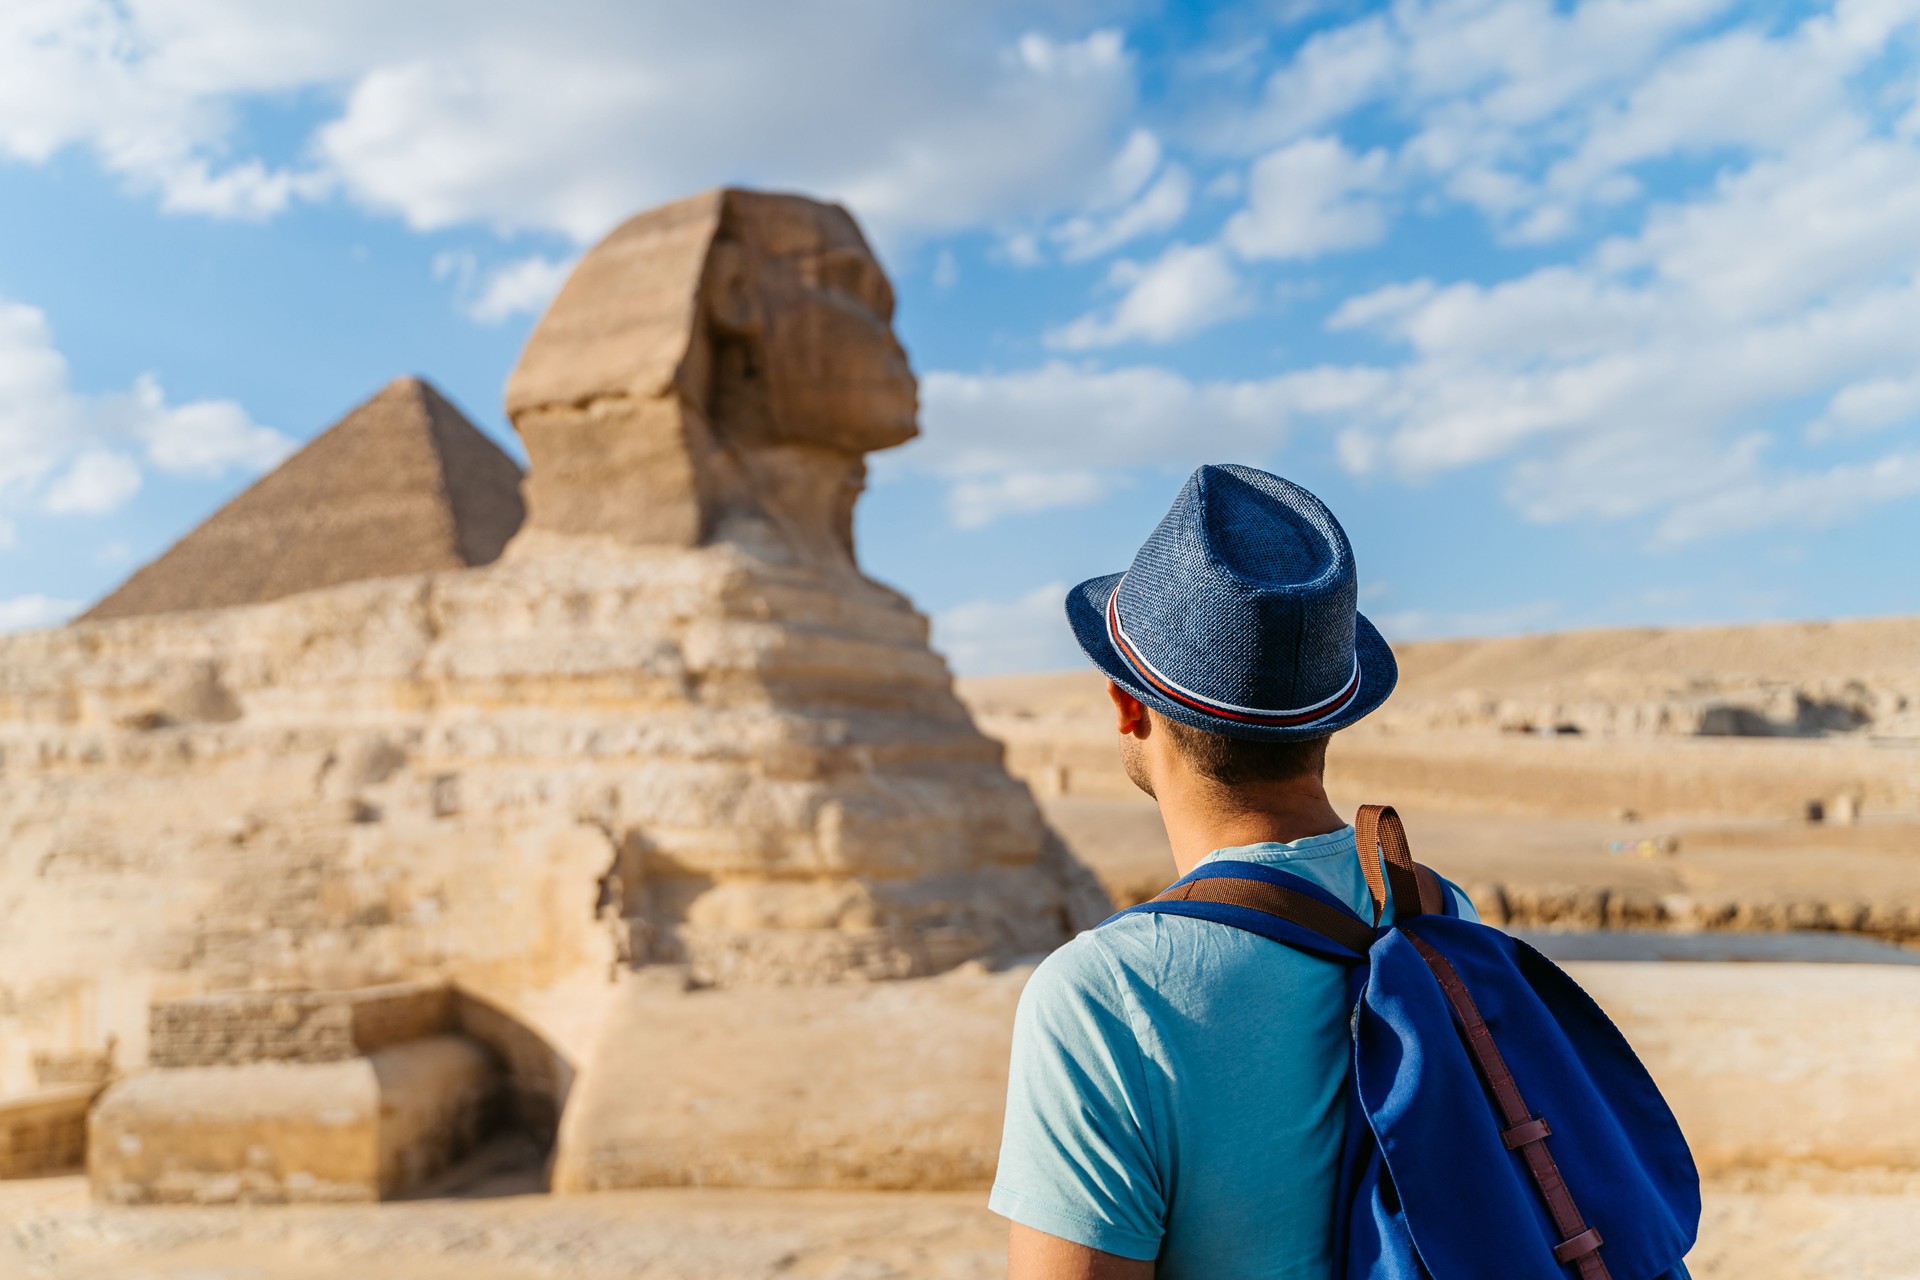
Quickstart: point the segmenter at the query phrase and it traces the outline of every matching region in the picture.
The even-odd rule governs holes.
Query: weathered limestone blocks
[[[148,1065],[158,1068],[183,1068],[271,1061],[297,1063],[336,1062],[367,1055],[387,1046],[449,1032],[454,1023],[453,994],[445,985],[415,982],[348,992],[229,992],[156,1004],[151,1013]]]
[[[876,986],[775,992],[744,989],[685,994],[643,982],[624,987],[610,1022],[606,1051],[648,1063],[645,1089],[598,1063],[565,1120],[553,1171],[557,1192],[639,1185],[960,1189],[988,1186],[997,1149],[1014,1008],[1029,968],[992,973],[970,967],[935,978]],[[1920,1037],[1920,966],[1597,962],[1565,966],[1616,1021],[1665,1092],[1705,1174],[1862,1169],[1920,1175],[1920,1111],[1898,1104],[1910,1081]]]
[[[474,1146],[490,1120],[500,1081],[486,1050],[459,1036],[433,1036],[380,1049],[366,1056],[316,1062],[255,1062],[244,1065],[157,1069],[135,1075],[107,1091],[91,1119],[87,1165],[96,1197],[113,1204],[166,1203],[366,1201],[389,1198],[419,1186]]]
[[[0,1180],[35,1177],[75,1170],[81,1166],[85,1152],[88,1110],[100,1090],[96,1084],[54,1086],[12,1098],[0,1098]]]
[[[152,1012],[148,1068],[106,1091],[92,1117],[87,1164],[97,1195],[113,1203],[374,1200],[411,1191],[469,1151],[500,1114],[503,1101],[498,1061],[479,1042],[461,1035],[461,999],[442,984],[419,983],[340,991],[232,992],[159,1003]]]

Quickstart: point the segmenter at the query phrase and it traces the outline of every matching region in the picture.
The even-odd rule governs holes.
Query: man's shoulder
[[[1107,945],[1116,930],[1126,929],[1129,917],[1079,934],[1046,956],[1038,965],[1029,979],[1022,995],[1022,1006],[1049,1006],[1068,1001],[1093,1001],[1099,1003],[1117,1003],[1119,981],[1113,959]]]
[[[1230,983],[1237,972],[1256,979],[1270,977],[1275,969],[1329,967],[1329,962],[1248,932],[1207,921],[1172,914],[1140,913],[1121,916],[1073,938],[1044,959],[1030,979],[1022,1002],[1041,1010],[1093,1005],[1124,1014],[1142,1001],[1155,1005],[1216,982]]]

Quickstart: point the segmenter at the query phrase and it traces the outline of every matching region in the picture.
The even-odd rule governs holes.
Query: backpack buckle
[[[1501,1131],[1506,1149],[1515,1150],[1531,1143],[1543,1140],[1553,1132],[1544,1118],[1536,1117]]]
[[[1596,1228],[1589,1227],[1584,1231],[1554,1247],[1553,1256],[1563,1265],[1598,1251],[1603,1243],[1601,1235]]]

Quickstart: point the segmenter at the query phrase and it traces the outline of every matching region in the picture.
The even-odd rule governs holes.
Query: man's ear
[[[1144,739],[1150,731],[1150,723],[1146,706],[1110,678],[1107,691],[1117,710],[1117,729],[1120,734]]]

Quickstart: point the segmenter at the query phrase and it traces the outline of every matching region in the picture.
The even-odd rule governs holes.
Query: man
[[[1009,1280],[1237,1280],[1330,1277],[1350,1040],[1345,971],[1338,965],[1239,930],[1174,915],[1135,915],[1081,935],[1044,961],[1026,989],[1017,1016],[1005,1133],[991,1207],[1013,1221]],[[1372,906],[1349,827],[1328,802],[1322,778],[1328,737],[1381,705],[1398,673],[1390,647],[1357,611],[1354,557],[1338,521],[1310,492],[1253,468],[1209,465],[1195,472],[1127,572],[1087,581],[1070,593],[1066,611],[1083,650],[1108,679],[1127,776],[1158,803],[1179,873],[1219,857],[1266,863],[1313,880],[1370,917]]]

